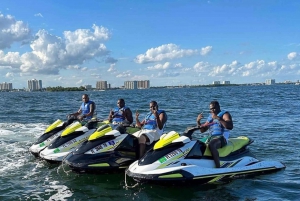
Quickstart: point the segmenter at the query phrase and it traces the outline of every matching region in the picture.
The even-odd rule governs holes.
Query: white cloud
[[[5,77],[9,78],[10,77],[14,77],[14,73],[9,72],[7,73],[6,73]]]
[[[164,71],[158,73],[157,77],[177,77],[181,74],[178,72],[172,72],[164,70]]]
[[[212,69],[212,65],[207,62],[204,62],[203,61],[196,63],[193,67],[193,69],[197,72],[208,72]]]
[[[86,29],[78,29],[73,32],[65,30],[63,38],[50,34],[44,30],[40,30],[36,35],[36,39],[31,42],[30,46],[32,50],[31,52],[27,52],[20,56],[18,52],[10,52],[5,55],[3,51],[0,51],[0,65],[12,66],[16,70],[18,70],[24,74],[58,74],[61,69],[79,69],[81,64],[84,62],[99,57],[106,56],[110,53],[102,42],[110,38],[110,33],[106,28],[93,25],[92,30]]]
[[[0,44],[0,50],[2,49],[9,48],[14,42],[18,42],[27,41],[30,37],[31,39],[31,32],[27,24],[26,24],[22,21],[17,21],[13,16],[9,15],[4,16],[4,15],[0,13],[0,39],[1,37]]]
[[[82,69],[81,67],[81,71],[87,71],[89,69],[87,67],[83,67]]]
[[[199,53],[199,50],[185,49],[180,49],[178,45],[172,44],[167,44],[154,48],[148,49],[145,54],[140,54],[133,60],[137,63],[141,64],[161,61],[166,60],[176,59],[188,56],[191,56]],[[200,50],[201,54],[205,55],[206,54],[210,51],[210,47],[203,48],[205,49]]]
[[[168,69],[170,66],[171,65],[170,62],[167,62],[163,64],[155,64],[157,65],[147,67],[148,70],[155,70],[164,69]]]
[[[201,48],[201,53],[199,54],[203,55],[206,55],[212,51],[212,46],[206,46],[208,47]]]
[[[79,85],[83,83],[83,82],[82,78],[81,80],[78,81],[77,80],[76,85]]]
[[[5,68],[9,68],[18,71],[21,64],[22,63],[21,60],[20,56],[18,52],[9,52],[6,54],[5,55],[4,51],[0,50],[0,66],[5,66]]]
[[[131,77],[131,74],[128,72],[124,72],[115,76],[118,78],[126,78]]]
[[[43,15],[40,13],[34,14],[35,17],[42,17],[43,19]]]
[[[296,52],[292,52],[287,55],[287,56],[289,60],[292,60],[296,58],[297,57],[297,53]]]
[[[182,68],[183,66],[183,64],[182,63],[178,63],[174,65],[174,68]]]
[[[109,69],[106,71],[111,72],[112,72],[116,71],[115,66],[115,64],[111,64]]]

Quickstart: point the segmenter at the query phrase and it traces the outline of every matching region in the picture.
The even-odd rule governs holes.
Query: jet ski
[[[198,183],[200,184],[226,182],[241,177],[250,176],[274,172],[285,168],[285,165],[280,162],[274,161],[261,161],[254,157],[252,153],[249,151],[248,146],[254,141],[249,138],[244,136],[233,138],[229,138],[228,144],[218,150],[219,152],[221,168],[215,168],[215,164],[206,143],[199,140],[191,140],[191,133],[185,133],[180,136],[175,130],[161,136],[160,140],[139,160],[132,163],[126,171],[126,175],[139,182],[149,182],[163,184],[186,183]],[[200,128],[194,128],[192,131]]]
[[[123,129],[117,129],[113,130],[111,126],[107,125],[102,125],[104,126],[99,127],[96,132],[91,135],[88,140],[71,153],[64,159],[63,163],[69,166],[73,171],[78,172],[97,173],[110,172],[114,172],[126,169],[132,162],[136,161],[139,157],[139,149],[138,138],[132,135],[131,134],[141,129],[130,125],[122,125]],[[153,147],[154,143],[151,145],[146,146],[146,151],[147,150]]]
[[[110,123],[107,121],[103,121],[95,118],[89,121],[84,125],[78,121],[73,123],[63,130],[58,137],[51,142],[51,144],[39,153],[39,156],[49,162],[61,162],[66,155],[72,151],[75,150],[76,147],[81,144],[88,139],[91,134],[95,132],[97,128],[104,124]]]
[[[77,121],[77,118],[74,116],[68,116],[68,120],[64,122],[63,121],[59,119],[54,122],[49,126],[46,129],[42,135],[38,138],[36,142],[34,142],[32,146],[29,149],[29,150],[33,155],[37,157],[39,156],[39,152],[46,148],[54,139],[61,135],[61,134],[65,128],[75,121]]]

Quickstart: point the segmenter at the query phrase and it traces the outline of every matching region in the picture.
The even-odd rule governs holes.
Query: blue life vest
[[[223,135],[226,140],[228,140],[229,136],[230,133],[228,129],[227,129],[221,124],[219,120],[215,119],[213,119],[211,114],[210,114],[207,120],[209,128],[209,132],[211,136],[222,135]],[[216,115],[219,117],[222,118],[222,116],[228,111],[222,111]]]
[[[119,107],[114,108],[113,113],[114,111],[114,113],[113,117],[112,122],[118,123],[122,123],[125,119],[125,118],[122,114],[124,113],[126,109],[130,109],[129,108],[125,106],[122,108],[117,108]]]
[[[149,112],[145,118],[145,123],[143,128],[146,129],[152,130],[150,129],[155,129],[157,128],[157,124],[155,115],[151,112]],[[158,115],[158,116],[162,113],[164,113],[166,115],[165,111],[163,110],[159,110],[157,111]],[[165,125],[165,123],[163,126],[164,129]],[[167,119],[167,116],[166,117]]]
[[[83,115],[85,115],[89,113],[90,111],[90,105],[94,103],[93,101],[89,101],[86,103],[83,102],[81,106],[81,110]],[[91,119],[92,117],[93,116],[89,116],[84,119]]]

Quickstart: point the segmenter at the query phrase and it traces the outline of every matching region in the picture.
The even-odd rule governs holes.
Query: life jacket
[[[210,114],[206,122],[206,126],[207,124],[209,128],[209,132],[211,136],[223,135],[226,140],[227,141],[229,137],[230,131],[223,126],[218,119],[213,119],[211,114]],[[228,111],[222,111],[216,115],[219,117],[222,118],[222,116]]]
[[[166,121],[164,124],[162,129],[160,129],[158,128],[155,115],[151,112],[149,112],[145,118],[145,123],[143,129],[147,129],[150,130],[154,129],[160,134],[164,133],[163,132],[163,130],[166,124],[167,120]],[[166,116],[166,120],[167,118],[167,116],[165,111],[163,110],[159,110],[157,111],[158,115],[158,116],[162,113],[164,113]]]
[[[129,108],[125,106],[121,108],[116,107],[116,109],[115,107],[113,111],[114,113],[112,121],[112,123],[122,123],[125,119],[124,115],[123,117],[123,111],[124,113],[126,109],[130,109]]]
[[[95,103],[93,101],[89,101],[86,103],[83,102],[81,106],[81,110],[83,115],[85,115],[89,113],[90,111],[90,105]],[[89,116],[84,119],[90,119],[94,116]]]

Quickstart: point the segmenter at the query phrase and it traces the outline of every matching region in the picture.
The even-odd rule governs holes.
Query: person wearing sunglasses
[[[160,137],[163,133],[167,120],[167,116],[165,111],[164,110],[160,110],[158,109],[158,105],[156,101],[151,101],[149,106],[149,112],[146,116],[144,120],[141,122],[139,120],[139,114],[137,110],[136,113],[136,126],[143,129],[132,134],[135,136],[139,139],[139,146],[140,150],[139,154],[139,158],[141,158],[144,154],[146,150],[146,145],[150,145],[151,144],[155,141],[159,140]]]
[[[221,110],[220,106],[218,101],[211,101],[209,106],[210,114],[204,124],[199,123],[203,117],[202,113],[198,115],[197,120],[196,120],[201,132],[202,133],[208,130],[209,130],[210,138],[209,136],[208,142],[208,146],[211,152],[216,168],[219,168],[220,166],[219,154],[217,149],[223,147],[227,144],[230,132],[233,128],[233,123],[232,118],[229,112],[227,111]]]

